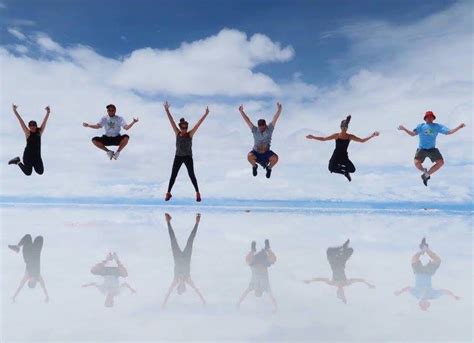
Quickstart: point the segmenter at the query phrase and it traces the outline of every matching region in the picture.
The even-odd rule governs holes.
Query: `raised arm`
[[[272,124],[274,128],[276,124],[276,123],[278,120],[280,116],[282,110],[282,106],[278,101],[277,103],[277,110],[272,120],[271,124]]]
[[[448,131],[447,134],[448,135],[453,134],[460,130],[460,129],[465,127],[466,125],[463,123],[460,124],[460,125],[455,128]]]
[[[129,130],[133,125],[139,121],[139,120],[138,116],[137,118],[133,117],[133,119],[131,123],[129,124],[124,125],[123,127],[125,130]]]
[[[369,287],[370,288],[375,288],[375,285],[372,284],[366,281],[365,279],[361,278],[352,278],[348,280],[350,284],[357,283],[363,283]]]
[[[200,118],[196,124],[189,133],[191,137],[193,136],[200,126],[207,116],[208,116],[209,112],[209,108],[207,107],[206,107],[204,115]]]
[[[84,284],[80,287],[84,288],[88,287],[93,286],[97,287],[98,286],[97,283],[93,282],[86,284]]]
[[[14,104],[12,104],[12,108],[14,113],[17,118],[24,133],[27,139],[30,133],[30,132],[28,128],[23,120],[17,110],[18,106]]]
[[[43,291],[45,296],[45,302],[48,303],[49,301],[49,297],[44,280],[42,277],[43,276],[39,276],[38,280]]]
[[[448,295],[455,299],[455,300],[459,300],[460,298],[460,297],[456,295],[451,291],[447,289],[442,289],[443,294]]]
[[[172,291],[177,286],[178,282],[176,279],[174,279],[171,284],[168,290],[164,300],[162,304],[162,308],[165,308]]]
[[[178,135],[179,131],[179,130],[175,122],[169,109],[170,108],[170,104],[166,101],[165,100],[164,107],[165,111],[172,127],[172,128],[176,135]]]
[[[188,278],[186,281],[187,284],[197,293],[199,297],[202,302],[203,305],[206,305],[206,302],[203,296],[192,280],[193,279]]]
[[[416,136],[418,134],[414,131],[408,130],[407,128],[402,125],[401,124],[398,128],[398,130],[405,131],[408,135],[412,136]]]
[[[356,142],[364,143],[373,138],[374,137],[379,136],[379,132],[375,131],[375,132],[371,134],[371,135],[367,137],[362,139],[356,136],[351,134],[349,135],[350,139]]]
[[[28,279],[28,277],[25,273],[25,275],[20,282],[20,283],[15,293],[12,298],[12,302],[14,303],[16,299],[16,298],[24,286]]]
[[[395,295],[398,296],[401,294],[411,290],[413,288],[409,286],[408,286],[406,287],[405,287],[399,290],[394,292]]]
[[[316,277],[316,278],[305,280],[304,279],[304,283],[308,284],[314,282],[323,282],[329,284],[330,284],[330,280],[328,278]]]
[[[319,136],[309,135],[306,136],[307,139],[312,139],[320,141],[324,141],[333,140],[337,139],[339,134],[337,133],[335,133],[331,135],[326,137]]]
[[[244,120],[251,129],[255,126],[251,121],[244,111],[243,105],[240,105],[239,107],[239,111],[242,116]]]
[[[43,134],[48,120],[49,119],[50,111],[50,106],[45,106],[46,114],[40,127],[40,133]]]

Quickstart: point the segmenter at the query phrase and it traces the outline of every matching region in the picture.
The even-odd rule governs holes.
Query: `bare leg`
[[[414,163],[416,168],[421,171],[424,172],[424,168],[421,161],[417,160],[416,158],[414,161]]]
[[[119,145],[117,152],[119,152],[128,144],[129,138],[130,137],[123,137],[120,142]]]
[[[272,155],[269,159],[269,163],[268,168],[273,168],[273,166],[277,164],[279,159],[278,155],[276,154]]]
[[[428,174],[431,175],[440,169],[444,164],[444,160],[440,159],[441,160],[437,160],[433,166],[429,169]]]
[[[98,148],[106,152],[110,151],[104,144],[96,140],[92,140],[93,144]]]
[[[254,167],[257,165],[256,159],[257,160],[256,156],[252,153],[249,153],[247,157],[248,160],[250,164]]]

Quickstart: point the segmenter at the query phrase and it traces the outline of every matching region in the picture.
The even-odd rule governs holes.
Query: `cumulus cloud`
[[[7,29],[9,33],[15,37],[16,38],[23,41],[27,39],[27,38],[20,30],[11,27]]]
[[[118,60],[102,56],[90,47],[79,45],[64,47],[46,35],[33,35],[32,46],[41,52],[39,56],[30,50],[21,55],[12,53],[13,47],[0,48],[2,64],[3,98],[5,102],[19,102],[26,118],[41,116],[44,105],[50,104],[54,111],[43,142],[46,169],[45,176],[28,178],[28,187],[23,187],[24,178],[14,167],[1,164],[3,195],[103,196],[161,198],[165,191],[174,153],[174,137],[162,109],[162,101],[173,94],[172,111],[176,118],[183,116],[193,125],[208,104],[212,112],[194,139],[195,168],[203,195],[210,197],[285,199],[290,198],[397,200],[472,201],[473,144],[472,131],[472,75],[466,71],[472,68],[471,26],[467,23],[472,14],[463,3],[404,27],[382,22],[379,30],[366,30],[374,23],[361,21],[357,35],[346,29],[334,30],[339,35],[346,35],[352,52],[347,61],[359,60],[349,77],[328,85],[307,84],[298,73],[292,79],[277,83],[268,75],[256,73],[253,69],[263,63],[284,63],[296,54],[290,46],[284,47],[263,35],[248,36],[242,32],[226,29],[213,36],[182,45],[175,50],[139,49]],[[395,130],[400,123],[412,128],[421,121],[423,113],[429,109],[437,113],[439,121],[452,127],[463,121],[469,126],[453,136],[440,136],[438,144],[446,159],[446,166],[433,177],[429,188],[424,187],[412,163],[418,140]],[[277,99],[283,103],[283,113],[275,131],[272,146],[281,158],[270,181],[262,177],[252,178],[246,156],[252,145],[251,134],[236,109],[242,102],[254,122],[261,117],[271,120]],[[119,160],[111,162],[89,142],[98,132],[81,128],[82,121],[95,122],[103,115],[106,103],[116,103],[120,113],[130,122],[132,115],[140,115],[140,122],[130,131],[131,141]],[[333,134],[347,113],[353,114],[350,131],[363,137],[378,129],[381,136],[365,144],[350,143],[350,156],[358,169],[350,185],[342,176],[328,173],[327,165],[334,144],[304,140],[307,133]],[[4,162],[20,151],[24,142],[15,119],[7,108],[3,108],[1,132],[2,138],[1,157]],[[180,196],[194,196],[186,174],[183,170],[173,191]],[[426,51],[435,51],[427,61]]]

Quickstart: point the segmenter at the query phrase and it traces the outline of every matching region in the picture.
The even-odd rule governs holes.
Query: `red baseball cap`
[[[424,120],[426,120],[427,117],[433,117],[431,118],[436,119],[436,117],[432,111],[427,111],[424,116]]]

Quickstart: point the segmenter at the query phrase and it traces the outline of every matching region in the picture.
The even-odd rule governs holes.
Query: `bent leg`
[[[119,146],[117,150],[117,152],[119,152],[127,145],[129,140],[129,136],[127,135],[123,135],[120,141]]]
[[[93,138],[92,139],[92,143],[98,148],[103,151],[107,152],[110,150],[100,141],[100,137],[95,137]]]
[[[274,165],[276,165],[278,163],[279,157],[278,155],[274,153],[269,159],[269,163],[268,168],[272,169]]]
[[[431,175],[439,170],[444,164],[444,160],[442,159],[438,160],[437,160],[433,166],[429,169],[428,174]]]
[[[414,162],[416,168],[421,171],[424,172],[424,168],[422,164],[422,161],[417,159],[415,159]]]
[[[257,165],[257,157],[251,152],[249,152],[247,156],[247,158],[250,164],[254,167]]]
[[[37,174],[42,175],[44,172],[44,167],[43,162],[40,156],[39,158],[33,165],[34,169]]]

